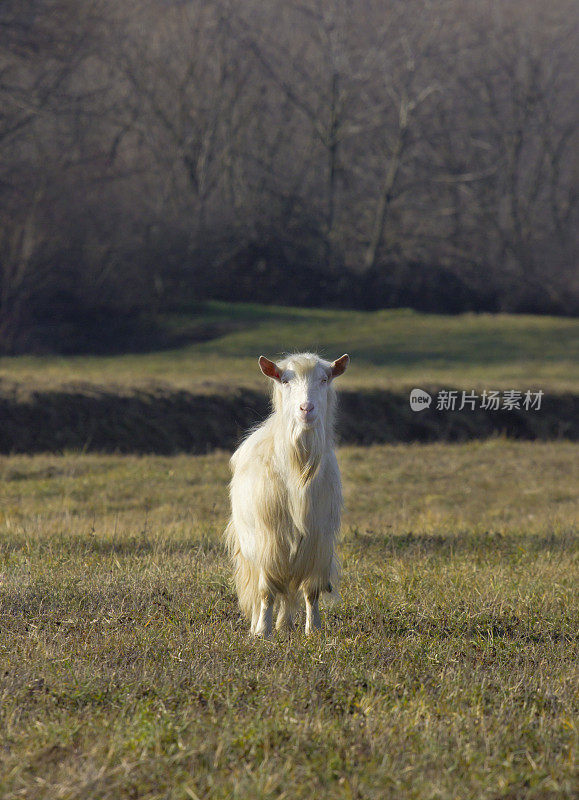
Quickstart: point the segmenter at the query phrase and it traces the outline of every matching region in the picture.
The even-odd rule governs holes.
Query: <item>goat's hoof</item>
[[[252,635],[253,635],[254,638],[264,639],[268,639],[271,635],[272,631],[270,630],[261,629],[260,631],[259,629],[254,631]]]
[[[309,627],[306,626],[305,631],[305,635],[308,636],[313,635],[317,633],[321,630],[321,625],[313,625]]]

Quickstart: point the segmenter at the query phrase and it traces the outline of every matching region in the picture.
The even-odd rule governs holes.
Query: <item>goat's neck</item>
[[[317,472],[322,460],[328,444],[327,432],[324,425],[320,424],[310,429],[304,429],[294,425],[289,426],[284,435],[279,437],[276,443],[277,455],[290,483],[294,483],[299,487],[306,487],[311,481]]]

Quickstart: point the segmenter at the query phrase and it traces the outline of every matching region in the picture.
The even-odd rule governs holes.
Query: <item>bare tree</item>
[[[275,299],[275,281],[293,275],[291,302],[322,302],[363,303],[366,286],[410,285],[417,270],[439,281],[450,272],[473,298],[485,295],[499,308],[572,311],[577,301],[577,91],[574,77],[578,22],[573,0],[500,2],[360,0],[155,0],[91,0],[80,5],[72,0],[6,0],[0,7],[0,323],[4,349],[15,349],[37,319],[66,303],[88,309],[102,305],[132,311],[205,295],[236,296],[227,279],[227,269],[244,276],[247,290],[259,279],[262,300]],[[398,301],[377,289],[373,303]]]
[[[417,176],[421,151],[430,148],[434,130],[428,131],[423,121],[426,114],[429,122],[434,118],[431,109],[432,102],[442,90],[440,78],[434,78],[424,64],[429,62],[426,53],[436,33],[436,26],[425,24],[416,27],[412,39],[404,31],[404,19],[390,20],[380,34],[374,50],[370,52],[368,60],[372,68],[371,90],[374,94],[374,112],[370,120],[373,145],[377,162],[382,162],[381,175],[364,260],[365,269],[375,269],[392,205],[409,191],[416,192],[419,186],[433,179],[431,170],[421,176]]]
[[[461,103],[461,122],[469,132],[471,158],[475,177],[473,203],[478,212],[468,236],[477,242],[485,262],[499,265],[500,279],[507,297],[514,298],[528,289],[535,293],[552,293],[552,300],[559,300],[561,270],[577,257],[573,220],[577,214],[577,195],[574,179],[561,166],[573,164],[579,128],[574,92],[569,83],[571,76],[569,10],[565,5],[550,9],[534,3],[527,18],[507,10],[475,18],[472,24],[478,39],[469,49],[468,60],[459,65],[460,83],[455,93],[455,102]]]

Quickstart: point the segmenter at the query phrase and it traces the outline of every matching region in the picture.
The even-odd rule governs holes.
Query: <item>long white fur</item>
[[[246,438],[231,458],[232,477],[230,488],[232,515],[226,530],[227,542],[234,566],[235,582],[241,610],[250,621],[252,634],[268,637],[272,629],[274,601],[278,600],[277,627],[293,627],[293,614],[302,593],[306,603],[306,634],[320,625],[318,602],[319,594],[337,586],[340,565],[334,550],[339,530],[342,498],[340,474],[334,451],[334,431],[336,403],[332,372],[334,365],[311,353],[300,353],[270,365],[279,371],[272,383],[273,413]],[[304,423],[296,406],[304,397],[314,400],[317,419],[310,426]],[[345,369],[349,359],[345,355],[340,361]]]

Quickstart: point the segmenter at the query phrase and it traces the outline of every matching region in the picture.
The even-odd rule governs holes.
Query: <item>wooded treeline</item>
[[[578,10],[573,0],[196,0],[4,0],[0,6],[0,350],[6,353],[58,348],[85,329],[102,336],[115,318],[173,309],[207,298],[368,308],[407,305],[432,311],[497,310],[571,314],[577,312]]]

